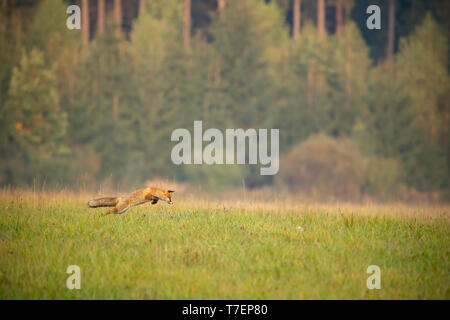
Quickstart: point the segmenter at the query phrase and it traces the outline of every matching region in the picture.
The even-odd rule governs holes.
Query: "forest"
[[[5,188],[43,187],[48,188],[94,189],[107,184],[113,189],[136,188],[148,181],[163,179],[200,187],[212,192],[233,188],[304,195],[313,199],[432,201],[450,201],[450,159],[449,2],[433,0],[100,0],[64,1],[60,0],[2,0],[0,11],[0,185]],[[261,176],[256,165],[174,165],[170,158],[172,147],[171,132],[178,128],[192,129],[195,120],[202,120],[204,128],[278,128],[280,133],[280,169],[276,176]],[[67,7],[74,4],[81,8],[81,30],[67,28]],[[377,4],[381,10],[381,29],[368,29],[366,8]]]

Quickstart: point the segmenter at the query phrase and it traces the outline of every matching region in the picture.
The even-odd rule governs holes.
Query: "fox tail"
[[[103,198],[102,198],[91,200],[88,202],[88,206],[91,208],[104,207],[113,207],[117,204],[118,198],[116,197],[105,197]]]

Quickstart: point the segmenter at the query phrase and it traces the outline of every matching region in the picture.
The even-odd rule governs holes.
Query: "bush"
[[[281,159],[280,166],[280,171],[276,179],[276,183],[280,185],[288,188],[291,192],[302,193],[317,199],[324,199],[359,200],[360,198],[365,179],[364,161],[355,145],[349,139],[343,138],[334,139],[323,135],[314,135],[301,144],[293,148],[291,152]]]

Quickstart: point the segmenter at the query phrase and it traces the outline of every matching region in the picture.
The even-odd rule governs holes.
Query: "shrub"
[[[277,184],[287,187],[290,191],[305,194],[317,199],[325,199],[336,198],[344,200],[358,200],[361,196],[361,192],[365,179],[364,161],[355,145],[349,139],[343,138],[334,139],[323,135],[315,135],[296,147],[288,154],[281,159],[280,166],[280,171],[276,179]]]

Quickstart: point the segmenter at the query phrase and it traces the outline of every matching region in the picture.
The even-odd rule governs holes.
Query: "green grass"
[[[100,216],[104,209],[87,209],[85,198],[79,196],[55,195],[42,196],[26,194],[4,194],[0,196],[0,299],[430,299],[450,299],[449,252],[450,228],[448,207],[435,208],[340,206],[276,206],[239,205],[225,208],[219,203],[200,203],[146,205],[134,208],[122,215]],[[81,269],[81,290],[66,289],[66,270],[69,265],[78,265]],[[367,290],[366,283],[368,276],[366,270],[369,265],[378,265],[381,269],[381,290]]]

